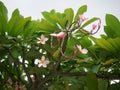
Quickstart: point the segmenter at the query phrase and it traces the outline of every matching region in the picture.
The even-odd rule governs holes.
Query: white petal
[[[37,40],[40,40],[40,38],[37,38]]]
[[[40,42],[41,41],[37,41],[38,45]]]
[[[44,65],[42,64],[38,64],[38,67],[42,67]]]
[[[44,39],[45,38],[43,34],[41,35],[41,39]]]
[[[48,66],[45,64],[41,65],[45,68]]]
[[[34,64],[38,64],[39,62],[38,58],[37,60],[36,58]]]

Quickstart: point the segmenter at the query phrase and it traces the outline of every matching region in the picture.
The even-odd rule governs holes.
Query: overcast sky
[[[106,12],[107,13],[112,14],[116,16],[120,19],[120,0],[1,0],[5,5],[8,9],[9,14],[8,12],[9,17],[10,17],[12,12],[13,12],[14,9],[18,8],[21,14],[26,17],[31,15],[32,19],[40,19],[41,17],[41,12],[44,11],[50,11],[52,9],[56,9],[54,10],[62,12],[65,10],[63,9],[69,8],[73,8],[76,12],[78,8],[83,5],[87,5],[88,7],[88,9],[85,15],[89,18],[96,16],[96,17],[100,17],[102,21],[102,25],[106,24],[105,23],[104,21],[105,17]],[[103,25],[101,28],[101,30],[97,35],[101,33],[103,33]]]

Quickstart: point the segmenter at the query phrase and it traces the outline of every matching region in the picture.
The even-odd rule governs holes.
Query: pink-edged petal
[[[87,54],[88,52],[88,50],[86,49],[82,49],[81,52],[83,54]]]
[[[42,56],[41,59],[42,61],[45,60],[45,56]]]
[[[45,64],[49,64],[50,63],[47,59],[45,62]]]
[[[41,65],[45,68],[48,66],[45,64]]]
[[[49,38],[45,38],[45,41],[49,40],[47,39]]]

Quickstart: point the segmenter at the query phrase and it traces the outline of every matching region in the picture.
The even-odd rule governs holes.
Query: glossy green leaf
[[[49,12],[44,11],[46,12],[42,12],[42,14],[47,22],[48,22],[51,27],[52,24],[52,27],[50,28],[54,28],[53,27],[57,29],[65,29],[65,25],[67,21],[67,17],[66,17],[65,13],[54,12],[56,11],[54,10],[52,10]],[[42,22],[42,21],[41,20],[41,22]]]
[[[78,19],[78,16],[84,14],[87,10],[87,5],[85,5],[81,6],[78,10],[76,15],[75,16],[74,22],[75,21],[79,20]]]
[[[0,2],[0,33],[3,34],[6,32],[7,21],[8,17],[7,16],[8,12],[7,9],[1,1]]]
[[[108,37],[115,38],[116,37],[116,33],[114,29],[113,29],[109,26],[104,26],[104,30]]]
[[[115,49],[116,51],[120,51],[120,38],[115,38],[113,39],[109,38],[108,41]]]
[[[11,18],[9,22],[8,23],[8,28],[7,26],[8,32],[9,34],[13,36],[17,36],[22,34],[24,31],[24,26],[27,24],[25,23],[31,20],[31,18],[30,17],[26,18],[25,18],[22,16],[20,14],[18,9],[16,9],[13,13]]]
[[[53,27],[55,26],[47,21],[48,20],[42,19],[39,25],[40,30],[41,32],[52,33],[56,31],[57,30],[59,29],[55,27]]]
[[[102,48],[108,51],[112,52],[116,52],[115,48],[106,40],[102,38],[101,39],[97,39],[96,38],[95,43],[101,47]]]
[[[92,44],[91,40],[86,36],[84,36],[80,41],[82,46],[87,47],[91,46]]]
[[[65,13],[67,19],[70,24],[72,23],[74,16],[74,12],[72,8],[67,8],[69,9],[65,9],[64,13]]]
[[[65,27],[67,20],[66,16],[63,12],[62,14],[57,12],[56,15],[57,15],[57,19],[56,17],[58,23],[61,27],[61,29],[65,29]]]
[[[115,34],[120,37],[120,22],[115,16],[110,14],[106,14],[106,25],[110,27],[111,28],[110,31],[111,29],[114,30],[112,33]],[[111,34],[110,32],[109,34]],[[107,28],[107,30],[108,30],[108,29]]]
[[[35,21],[30,21],[26,22],[26,25],[24,27],[24,32],[23,33],[24,37],[29,37],[34,36],[31,34],[33,34],[40,29],[39,27],[39,23],[41,22]]]
[[[55,10],[51,10],[51,12],[47,12],[47,11],[42,12],[42,16],[43,15],[45,19],[54,24],[56,24],[56,22],[55,17],[54,17],[56,13]]]
[[[96,17],[93,18],[84,23],[81,27],[82,28],[83,28],[92,23],[100,19]]]

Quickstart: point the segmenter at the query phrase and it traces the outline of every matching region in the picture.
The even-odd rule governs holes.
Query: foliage
[[[88,10],[86,5],[81,6],[78,10],[76,14],[72,8],[65,9],[63,13],[57,12],[54,10],[49,11],[51,12],[46,11],[42,12],[43,18],[40,20],[31,20],[31,17],[23,17],[20,13],[18,9],[14,10],[10,19],[8,19],[8,13],[7,9],[1,1],[0,3],[0,90],[59,90],[114,90],[118,90],[120,86],[120,81],[113,84],[110,83],[116,79],[120,79],[119,75],[120,75],[120,43],[120,22],[115,16],[110,14],[106,14],[106,26],[104,26],[104,30],[105,34],[101,35],[101,38],[95,38],[93,35],[99,31],[101,22],[99,18],[95,17],[88,19],[84,17],[84,13]],[[91,28],[86,28],[91,25]]]

